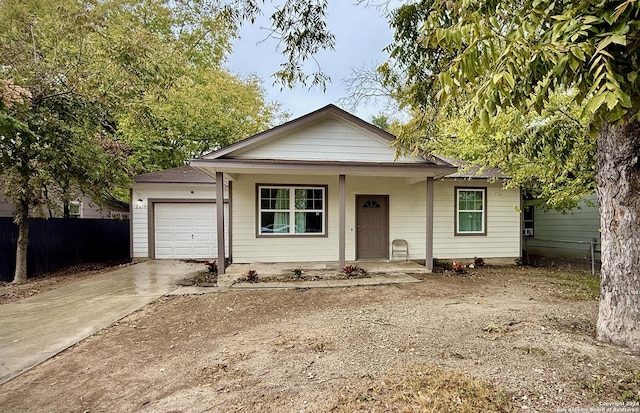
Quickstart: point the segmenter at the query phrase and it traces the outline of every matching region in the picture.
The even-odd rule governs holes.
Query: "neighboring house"
[[[83,195],[82,197],[70,203],[70,216],[73,217],[87,219],[129,219],[129,205],[114,198],[98,203],[89,196]],[[4,185],[0,178],[0,217],[14,217],[16,209],[12,199],[4,195]],[[34,217],[53,218],[60,218],[62,215],[62,206],[54,209],[50,209],[43,205],[35,208],[30,211],[30,216]]]
[[[390,260],[392,239],[405,239],[408,243],[411,260],[423,260],[430,269],[434,258],[459,259],[512,260],[521,256],[520,190],[503,188],[501,177],[484,170],[477,171],[461,169],[445,158],[424,154],[396,158],[396,152],[390,145],[394,136],[332,105],[323,108],[194,160],[175,179],[176,169],[136,177],[132,195],[133,215],[133,258],[210,258],[228,256],[235,263],[332,261],[341,267],[348,261],[368,259]],[[216,234],[211,240],[194,231],[203,226]],[[215,207],[228,202],[229,210],[220,210]],[[209,209],[199,208],[197,204],[209,204]],[[185,231],[168,227],[185,226]],[[215,212],[215,221],[207,221]],[[171,248],[179,243],[184,245],[180,248]]]
[[[592,194],[579,202],[579,207],[567,213],[563,213],[553,210],[546,211],[541,207],[535,205],[535,201],[524,201],[523,208],[523,247],[528,255],[537,255],[546,257],[580,259],[591,259],[591,244],[595,241],[595,251],[599,250],[600,236],[600,222],[596,195]]]
[[[216,190],[215,179],[201,171],[190,166],[176,168],[140,175],[133,178],[132,197],[132,244],[133,258],[211,258],[217,256],[216,233]],[[228,191],[225,185],[225,224],[228,233]],[[224,238],[228,248],[228,235]]]

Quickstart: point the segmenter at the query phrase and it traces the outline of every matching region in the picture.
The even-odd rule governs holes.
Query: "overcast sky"
[[[328,13],[329,28],[336,37],[336,51],[324,52],[317,56],[321,69],[332,78],[325,93],[319,88],[310,89],[299,86],[292,90],[286,89],[280,92],[280,86],[273,84],[273,75],[278,69],[284,58],[277,49],[277,40],[271,39],[262,42],[268,35],[268,31],[260,28],[270,25],[267,17],[253,25],[246,25],[241,32],[241,38],[235,42],[234,50],[227,62],[231,72],[241,75],[255,74],[263,80],[268,100],[281,102],[284,110],[290,113],[292,119],[332,103],[345,108],[337,101],[347,94],[343,81],[350,78],[352,68],[373,67],[387,59],[383,49],[392,41],[392,33],[385,18],[380,10],[353,5],[349,0],[334,0],[329,2]],[[384,107],[380,104],[372,102],[357,108],[353,113],[367,121],[371,121],[372,116],[379,114]]]

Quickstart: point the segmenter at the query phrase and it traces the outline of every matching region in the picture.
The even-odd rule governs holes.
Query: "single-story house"
[[[423,153],[398,157],[391,146],[394,136],[333,105],[320,109],[191,161],[190,166],[136,177],[132,192],[133,258],[218,258],[227,257],[234,263],[287,262],[334,262],[340,269],[347,261],[392,259],[391,246],[393,239],[407,240],[410,259],[423,261],[431,269],[434,259],[458,259],[513,260],[521,255],[520,190],[503,188],[503,176],[457,166],[448,159]]]
[[[597,252],[600,247],[600,220],[597,197],[595,193],[585,197],[578,203],[578,207],[566,212],[562,212],[554,210],[546,210],[539,206],[535,200],[524,200],[523,205],[523,247],[528,255],[537,255],[545,257],[575,259],[591,259],[592,247]]]

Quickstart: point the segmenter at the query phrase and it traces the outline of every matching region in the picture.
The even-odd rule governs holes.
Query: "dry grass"
[[[365,391],[357,393],[345,393],[341,395],[337,403],[328,410],[335,412],[421,412],[446,413],[452,412],[463,413],[486,412],[504,413],[513,411],[509,396],[501,389],[497,387],[463,373],[443,369],[432,364],[417,364],[404,371],[390,374],[379,384],[374,384]]]
[[[595,401],[609,400],[623,402],[628,402],[627,406],[632,406],[637,407],[640,402],[640,370],[629,370],[624,374],[619,376],[603,375],[593,375],[582,382],[583,390],[588,398]]]
[[[554,296],[563,299],[573,301],[581,301],[598,300],[600,295],[600,277],[584,271],[570,271],[545,269],[540,274],[551,286],[550,293]]]

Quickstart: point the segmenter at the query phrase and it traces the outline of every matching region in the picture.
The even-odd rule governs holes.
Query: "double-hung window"
[[[456,188],[456,235],[482,235],[486,234],[486,188]]]
[[[258,235],[325,235],[326,193],[326,187],[270,186],[258,186],[258,193],[259,197],[258,230]]]

